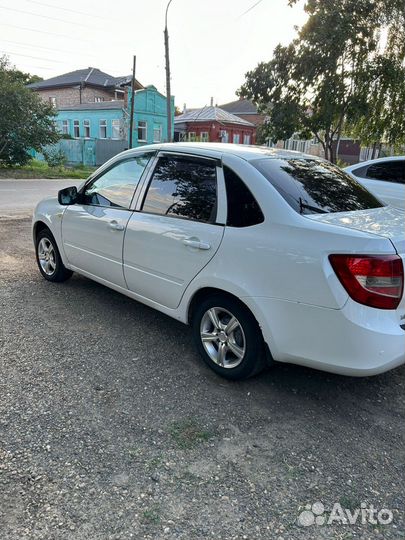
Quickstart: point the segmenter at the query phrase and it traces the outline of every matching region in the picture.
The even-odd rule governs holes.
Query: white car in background
[[[309,155],[260,147],[203,143],[187,144],[179,143],[146,146],[117,155],[95,172],[78,191],[76,187],[62,189],[56,198],[45,199],[36,206],[33,221],[33,233],[38,267],[43,277],[50,282],[62,282],[77,272],[192,326],[197,349],[206,363],[219,374],[230,379],[245,378],[259,371],[266,359],[300,364],[336,373],[359,376],[381,373],[405,362],[405,300],[404,295],[405,213],[390,206],[385,206],[360,184],[331,163]]]
[[[405,156],[389,157],[376,159],[363,162],[344,168],[344,171],[360,182],[379,198],[388,204],[405,209]]]

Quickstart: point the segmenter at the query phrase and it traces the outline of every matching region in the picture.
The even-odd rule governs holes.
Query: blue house
[[[56,121],[61,134],[76,139],[119,140],[129,143],[129,133],[132,93],[129,89],[128,99],[77,104],[69,106],[59,107],[57,114]],[[133,147],[154,143],[163,142],[168,139],[167,132],[166,97],[157,91],[155,87],[151,85],[135,91],[133,133]],[[174,98],[172,98],[172,127],[174,123]]]

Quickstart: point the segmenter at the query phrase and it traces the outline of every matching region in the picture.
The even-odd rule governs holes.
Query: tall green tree
[[[44,145],[56,142],[60,137],[54,124],[55,111],[51,105],[43,102],[38,95],[26,87],[27,82],[32,82],[32,76],[23,73],[13,68],[9,63],[6,57],[0,57],[0,162],[7,165],[22,164],[26,163],[30,158],[29,149],[40,151]]]
[[[404,116],[404,110],[401,106],[404,83],[405,21],[404,0],[307,0],[305,7],[308,17],[307,21],[297,33],[297,37],[287,46],[277,45],[270,61],[261,63],[253,70],[246,74],[246,81],[238,92],[241,96],[251,98],[258,106],[260,111],[268,115],[267,134],[273,141],[288,138],[297,132],[304,138],[315,137],[322,145],[326,158],[335,161],[336,148],[345,128],[356,134],[363,140],[369,129],[374,131],[375,137],[399,140],[405,136],[403,124],[398,126],[393,119],[400,115]],[[390,99],[381,102],[389,89]],[[290,0],[291,5],[297,0]]]

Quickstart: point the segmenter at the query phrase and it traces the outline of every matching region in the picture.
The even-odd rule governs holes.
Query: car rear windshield
[[[252,165],[262,173],[265,177],[277,190],[293,209],[302,214],[342,212],[362,210],[384,206],[378,199],[359,183],[336,166],[326,161],[308,158],[286,158],[282,159],[262,158],[250,161]]]

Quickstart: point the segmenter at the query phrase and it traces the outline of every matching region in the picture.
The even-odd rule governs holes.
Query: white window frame
[[[50,104],[54,107],[58,106],[57,105],[57,98],[54,96],[50,96],[49,99]]]
[[[61,133],[65,135],[68,135],[70,132],[69,120],[67,119],[63,119],[61,125]]]
[[[229,141],[229,135],[227,130],[220,130],[220,134],[221,142],[226,143],[230,142]]]
[[[243,144],[250,145],[251,143],[251,135],[249,134],[244,134],[243,139]]]
[[[200,132],[200,141],[203,142],[208,142],[209,140],[209,132],[207,131],[204,131]]]
[[[239,144],[240,142],[240,134],[238,133],[234,133],[233,136],[233,143],[235,144]]]
[[[191,142],[195,142],[196,140],[196,132],[194,131],[190,132],[188,132],[188,141]]]
[[[143,120],[139,120],[138,122],[137,129],[137,134],[138,142],[147,142],[147,137],[148,127],[147,122]],[[139,138],[139,129],[145,130],[144,131],[144,138]],[[141,125],[142,123],[142,127]]]
[[[91,123],[89,119],[84,119],[83,122],[83,137],[87,139],[89,139],[91,135]],[[88,132],[88,134],[85,133]]]
[[[99,122],[99,138],[102,139],[107,139],[107,120],[105,119],[100,119]],[[103,138],[102,133],[102,128],[105,128],[105,135]]]
[[[153,128],[153,142],[156,143],[160,143],[162,140],[162,125],[160,124],[155,124]],[[158,130],[159,134],[158,138],[157,139],[155,134]]]
[[[95,96],[94,100],[96,103],[103,102],[104,102],[104,97],[99,96]]]
[[[121,123],[119,119],[113,119],[112,122],[112,126],[111,139],[118,140],[122,137],[120,135],[121,129]],[[116,133],[117,129],[118,126],[118,133]],[[117,136],[113,136],[116,134],[117,134]]]
[[[74,138],[80,138],[80,121],[76,119],[74,120],[73,121],[73,134]],[[78,133],[76,136],[76,129],[77,128]]]

